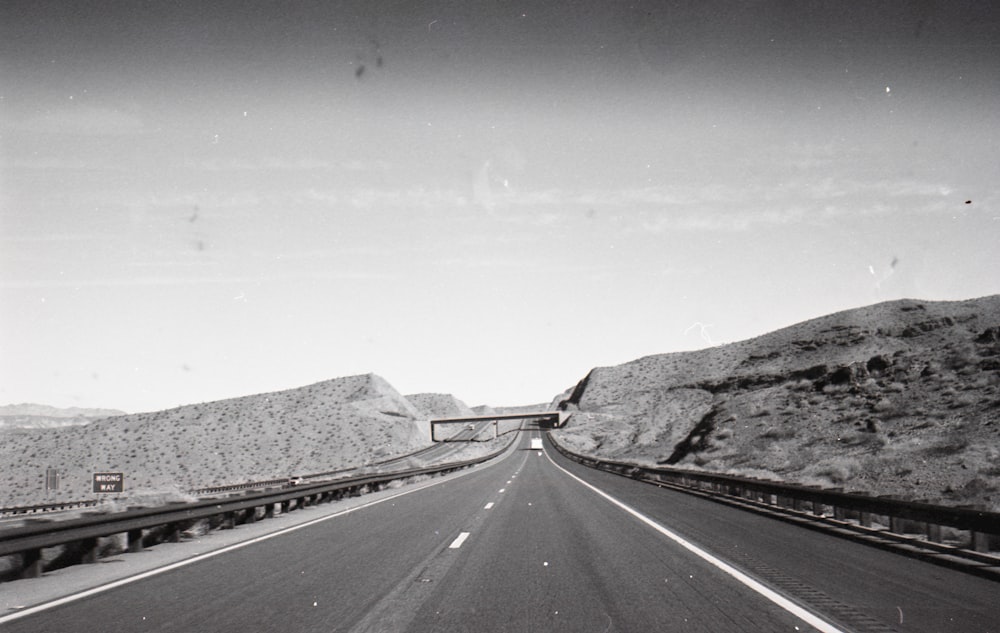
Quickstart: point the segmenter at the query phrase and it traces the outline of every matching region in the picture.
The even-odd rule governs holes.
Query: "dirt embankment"
[[[124,472],[126,498],[184,496],[187,490],[253,480],[266,480],[351,467],[413,451],[431,442],[417,427],[421,414],[383,378],[372,374],[334,379],[295,389],[180,407],[170,410],[119,416],[96,420],[86,425],[44,429],[0,429],[0,507],[92,498],[92,472]],[[46,467],[57,468],[62,474],[59,491],[45,492]]]
[[[826,316],[745,341],[694,352],[650,356],[615,367],[596,368],[562,399],[562,406],[575,411],[569,426],[559,432],[559,439],[576,450],[603,457],[777,479],[949,504],[980,504],[1000,510],[1000,295],[959,302],[894,301]]]

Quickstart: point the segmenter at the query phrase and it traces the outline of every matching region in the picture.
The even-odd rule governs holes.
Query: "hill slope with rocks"
[[[187,490],[255,480],[266,480],[346,468],[410,452],[430,443],[417,426],[421,413],[383,378],[372,374],[335,379],[288,390],[178,407],[170,410],[102,418],[86,425],[44,429],[0,428],[0,475],[5,483],[0,489],[0,506],[28,505],[50,501],[92,498],[92,473],[102,471],[124,472],[126,495],[184,495]],[[45,469],[52,466],[63,472],[60,490],[46,495],[43,489]]]
[[[422,418],[418,423],[418,427],[423,436],[429,440],[431,436],[431,430],[430,419],[455,417],[465,417],[475,415],[472,409],[463,402],[452,395],[448,394],[422,393],[418,394],[407,395],[406,398],[420,414]]]
[[[650,356],[614,367],[596,367],[577,386],[556,399],[559,405],[574,412],[567,427],[557,431],[557,438],[573,450],[605,458],[739,474],[954,505],[977,504],[1000,510],[1000,295],[958,302],[894,301],[828,315],[745,341],[697,351]]]

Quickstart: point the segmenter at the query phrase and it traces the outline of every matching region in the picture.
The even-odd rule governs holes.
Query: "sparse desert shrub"
[[[956,396],[950,406],[952,408],[961,408],[973,405],[977,403],[979,399],[975,394],[967,393],[963,393]]]
[[[875,411],[882,412],[891,411],[894,407],[892,401],[886,398],[881,398],[872,407]]]
[[[789,439],[795,437],[796,431],[794,427],[786,426],[782,427],[774,427],[766,431],[758,437],[764,439],[778,439],[776,440]]]
[[[930,457],[939,457],[953,455],[966,449],[969,445],[969,438],[955,434],[951,434],[937,443],[923,450],[924,454]]]
[[[805,475],[827,480],[834,484],[841,484],[847,482],[857,474],[861,469],[861,464],[856,458],[838,458],[819,463],[812,467],[806,469]]]
[[[944,367],[951,370],[956,371],[975,364],[977,355],[974,347],[970,346],[964,346],[962,347],[952,347],[946,357],[943,363]]]

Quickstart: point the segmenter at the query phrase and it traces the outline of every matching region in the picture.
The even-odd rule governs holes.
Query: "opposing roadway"
[[[689,496],[586,468],[562,458],[549,447],[543,452],[527,450],[530,432],[504,458],[419,490],[401,487],[394,496],[210,558],[196,559],[164,572],[14,618],[0,613],[0,632],[265,631],[480,631],[849,631],[1000,631],[999,584]]]

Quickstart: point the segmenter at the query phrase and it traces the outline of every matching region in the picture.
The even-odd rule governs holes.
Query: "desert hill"
[[[125,472],[127,494],[179,494],[192,489],[251,480],[264,480],[345,468],[412,451],[430,443],[419,431],[416,421],[422,415],[383,378],[370,374],[334,379],[299,388],[179,407],[169,410],[102,418],[87,425],[45,429],[0,428],[0,470],[5,483],[0,489],[0,506],[26,505],[48,501],[92,498],[91,473],[99,471]],[[47,466],[62,471],[60,491],[44,495],[44,476]]]
[[[63,426],[87,424],[95,419],[125,414],[125,412],[112,409],[92,409],[72,407],[68,408],[60,408],[44,405],[26,403],[22,404],[0,406],[0,428],[6,427],[31,428],[47,428]]]
[[[464,402],[449,394],[424,393],[407,395],[406,399],[413,405],[422,416],[429,418],[463,417],[477,415]]]
[[[1000,295],[959,302],[894,301],[832,314],[745,341],[697,351],[650,356],[614,367],[596,367],[575,387],[556,399],[575,414],[557,437],[575,450],[603,457],[756,476],[950,504],[982,504],[1000,510]]]
[[[429,441],[431,434],[431,426],[429,420],[437,418],[460,417],[476,415],[466,404],[452,395],[447,394],[424,393],[408,395],[405,397],[415,408],[419,412],[421,419],[418,424],[421,435]]]

